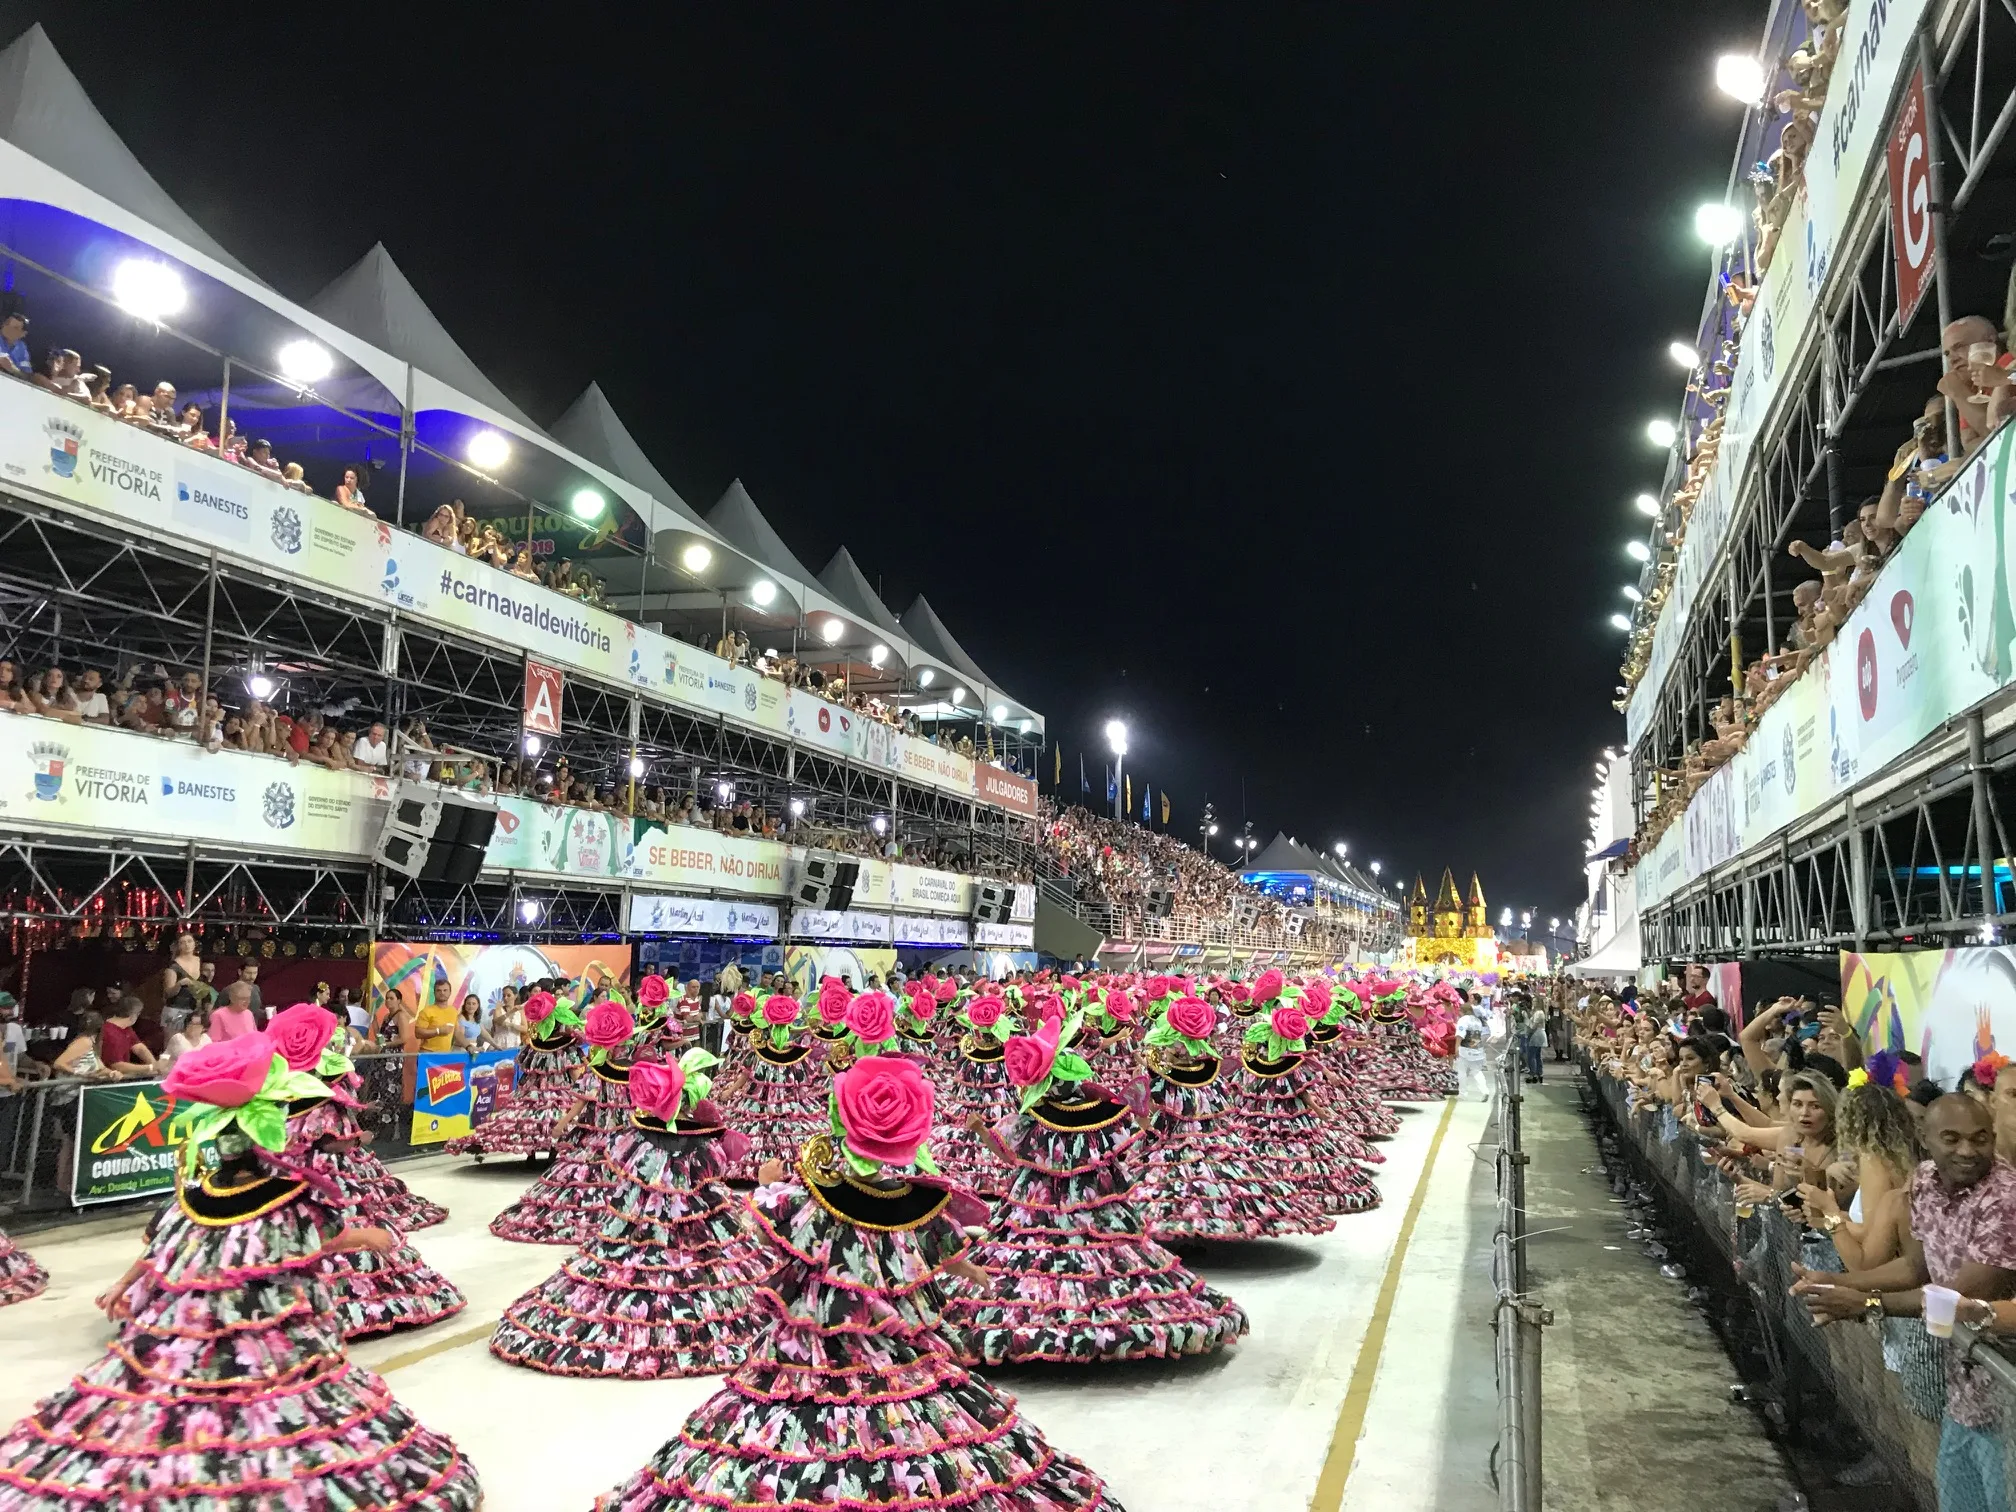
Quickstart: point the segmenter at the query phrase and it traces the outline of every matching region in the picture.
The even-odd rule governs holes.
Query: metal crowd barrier
[[[1510,1034],[1495,1073],[1495,1100],[1499,1138],[1496,1160],[1498,1216],[1493,1238],[1494,1334],[1500,1433],[1493,1462],[1501,1512],[1539,1512],[1542,1507],[1542,1327],[1552,1322],[1552,1314],[1527,1294],[1525,1172],[1528,1161],[1522,1146],[1523,1069],[1517,1032]]]
[[[0,1213],[45,1214],[72,1209],[71,1176],[76,1151],[78,1098],[85,1086],[106,1084],[69,1078],[24,1083],[19,1092],[0,1092]],[[393,1161],[440,1152],[438,1145],[411,1145],[412,1072],[407,1055],[396,1052],[361,1056],[354,1063],[362,1081],[360,1122],[371,1137],[371,1147],[381,1160]],[[121,1085],[154,1088],[158,1082],[127,1083]]]
[[[1764,1390],[1790,1428],[1796,1426],[1809,1394],[1831,1399],[1883,1462],[1895,1487],[1928,1512],[1937,1505],[1935,1465],[1945,1397],[1948,1349],[1958,1349],[1986,1373],[1998,1408],[2009,1505],[2016,1505],[2016,1366],[2003,1343],[1961,1326],[1950,1341],[1930,1336],[1917,1319],[1886,1319],[1880,1331],[1860,1322],[1817,1327],[1804,1305],[1790,1294],[1793,1264],[1836,1273],[1845,1268],[1830,1238],[1793,1222],[1777,1204],[1759,1204],[1749,1217],[1737,1218],[1731,1183],[1702,1153],[1702,1141],[1663,1106],[1633,1107],[1624,1081],[1601,1074],[1584,1053],[1577,1057],[1599,1110],[1616,1131],[1628,1164],[1664,1197],[1675,1234],[1704,1265],[1725,1264],[1752,1314],[1771,1377]]]

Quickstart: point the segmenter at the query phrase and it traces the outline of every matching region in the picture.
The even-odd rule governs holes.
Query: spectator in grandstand
[[[103,1017],[98,1042],[98,1054],[101,1065],[119,1076],[135,1080],[155,1075],[155,1057],[135,1029],[144,1005],[138,996],[127,995],[120,998],[113,1010]]]
[[[413,1029],[417,1049],[429,1052],[446,1052],[453,1048],[459,1014],[451,1000],[452,990],[449,983],[444,980],[434,984],[432,1001],[421,1008],[415,1018]]]
[[[191,1011],[182,1025],[169,1035],[159,1069],[162,1074],[181,1056],[210,1043],[209,1024],[210,1010],[200,1006]]]
[[[517,989],[507,984],[500,991],[498,1004],[492,1010],[482,1037],[482,1047],[491,1049],[510,1050],[519,1048],[526,1030],[522,1006],[518,1000]]]
[[[388,729],[382,721],[373,721],[362,736],[358,737],[350,751],[351,760],[361,769],[384,770],[388,762]]]
[[[371,513],[361,486],[359,470],[355,467],[346,467],[334,494],[334,502],[345,509],[360,513]]]
[[[421,533],[423,538],[434,544],[459,550],[459,523],[455,507],[443,504],[434,511],[423,526]]]
[[[1937,384],[1938,393],[1953,402],[1960,428],[1961,456],[1971,456],[1995,425],[1990,411],[1997,408],[1996,396],[2010,385],[2009,362],[2000,333],[1992,321],[1983,316],[1971,315],[1954,320],[1943,328],[1941,344],[1947,370]]]
[[[87,1010],[78,1016],[69,1041],[51,1064],[51,1075],[101,1081],[117,1080],[119,1073],[103,1065],[98,1048],[103,1025],[102,1015]]]
[[[46,370],[33,373],[33,381],[63,397],[86,401],[90,398],[89,390],[81,376],[82,358],[75,350],[64,348],[52,350],[46,358]]]
[[[25,338],[29,323],[27,317],[18,311],[12,311],[0,318],[0,371],[25,379],[33,376],[33,364]]]
[[[226,1041],[257,1033],[262,1026],[261,1019],[254,1006],[256,987],[241,976],[224,989],[221,1005],[213,1010],[208,1027],[212,1038]]]
[[[104,691],[102,674],[96,668],[88,668],[80,672],[77,681],[73,705],[80,721],[93,724],[108,724],[112,721],[110,703]]]
[[[1928,1159],[1914,1171],[1909,1190],[1910,1229],[1896,1258],[1880,1266],[1840,1273],[1816,1272],[1795,1264],[1793,1289],[1819,1323],[1873,1316],[1919,1317],[1924,1311],[1923,1288],[1929,1284],[1948,1288],[1975,1302],[1969,1316],[1998,1322],[2016,1288],[2016,1169],[1995,1159],[1992,1121],[1985,1106],[1957,1094],[1938,1098],[1925,1118]],[[1993,1377],[1960,1347],[1946,1350],[1947,1392],[1936,1471],[1941,1508],[2004,1508],[2008,1507],[2000,1416]]]
[[[235,985],[243,986],[247,991],[247,1005],[254,1014],[261,1029],[266,1024],[267,1016],[258,982],[261,962],[255,957],[249,957],[242,960],[237,969]]]
[[[474,993],[464,995],[458,1017],[453,1028],[453,1048],[458,1051],[473,1052],[483,1048],[486,1031],[480,996]]]

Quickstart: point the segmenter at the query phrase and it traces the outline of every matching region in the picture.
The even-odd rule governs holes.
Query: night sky
[[[1266,838],[1279,828],[1394,869],[1479,871],[1491,902],[1566,914],[1577,901],[1593,759],[1623,733],[1610,702],[1634,494],[1660,481],[1643,422],[1674,410],[1681,376],[1663,350],[1699,313],[1709,258],[1690,233],[1693,206],[1723,191],[1741,109],[1711,89],[1713,55],[1756,45],[1763,4],[1616,5],[1523,6],[713,8],[643,21],[458,7],[223,8],[114,26],[100,7],[0,6],[7,39],[38,17],[113,127],[192,216],[280,292],[305,299],[380,239],[473,359],[542,423],[596,378],[662,471],[703,512],[737,475],[800,557],[815,567],[845,542],[898,611],[922,588],[982,667],[1046,714],[1073,787],[1081,747],[1097,782],[1102,721],[1129,718],[1137,776],[1173,793],[1174,829],[1192,839],[1204,799]]]

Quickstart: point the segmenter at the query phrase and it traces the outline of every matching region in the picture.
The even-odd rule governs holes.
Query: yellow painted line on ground
[[[1356,1446],[1362,1432],[1407,1252],[1457,1099],[1446,1099],[1444,1112],[1429,1146],[1423,1170],[1411,1197],[1384,1274],[1371,1319],[1361,1344],[1326,1459],[1310,1504],[1310,1512],[1339,1512],[1355,1458]]]
[[[390,1357],[374,1367],[365,1367],[382,1376],[480,1340],[486,1340],[494,1331],[499,1320],[493,1319],[474,1327],[467,1328]]]

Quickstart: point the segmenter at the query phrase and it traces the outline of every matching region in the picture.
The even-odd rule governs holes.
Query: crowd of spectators
[[[1666,547],[1641,606],[1622,667],[1616,707],[1622,710],[1649,663],[1653,629],[1672,588],[1679,553],[1695,508],[1712,475],[1718,454],[1731,386],[1761,277],[1773,262],[1782,230],[1803,189],[1803,175],[1839,52],[1848,0],[1802,0],[1810,34],[1778,61],[1791,86],[1774,94],[1768,102],[1779,132],[1777,149],[1750,176],[1756,202],[1750,266],[1732,268],[1723,279],[1730,334],[1690,378],[1689,426],[1700,420],[1699,431],[1689,435],[1684,476],[1662,517]]]
[[[1889,1371],[1904,1371],[1931,1340],[1914,1326],[1929,1304],[1958,1292],[1957,1321],[1995,1335],[2016,1334],[2016,1066],[1992,1050],[1943,1087],[1911,1051],[1870,1050],[1835,1004],[1825,999],[1783,997],[1755,1009],[1740,1026],[1713,1002],[1693,1008],[1671,991],[1634,1001],[1597,993],[1566,1005],[1576,1043],[1601,1076],[1622,1084],[1633,1117],[1670,1119],[1695,1137],[1707,1162],[1724,1175],[1739,1224],[1773,1204],[1802,1236],[1792,1291],[1818,1324],[1871,1320],[1886,1327],[1882,1358]],[[1936,1475],[1941,1506],[2005,1506],[2002,1407],[1991,1375],[1955,1338],[1944,1352],[1945,1392]],[[1886,1320],[1913,1320],[1900,1335]]]
[[[1116,937],[1311,946],[1346,952],[1367,942],[1365,922],[1297,914],[1295,923],[1279,901],[1244,883],[1236,872],[1174,837],[1131,822],[1096,815],[1081,807],[1059,807],[1044,800],[1039,811],[1041,845],[1052,873],[1070,888],[1080,907],[1094,909]]]
[[[1721,700],[1707,715],[1714,736],[1691,743],[1678,765],[1656,771],[1654,799],[1634,839],[1637,852],[1647,850],[1677,820],[1702,784],[1743,749],[1756,724],[1803,670],[1828,647],[1926,509],[1931,499],[2016,409],[2016,380],[2012,380],[2009,338],[1986,316],[1968,316],[1947,324],[1942,333],[1946,370],[1896,455],[1881,494],[1863,501],[1836,538],[1823,548],[1795,538],[1786,551],[1819,575],[1798,584],[1792,592],[1793,617],[1776,650],[1767,649],[1745,668],[1741,688]],[[1946,441],[1949,408],[1962,442],[1956,455]]]

